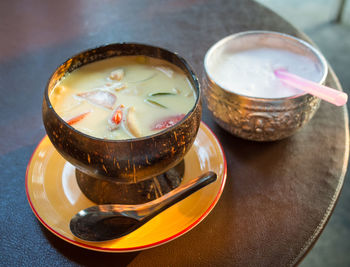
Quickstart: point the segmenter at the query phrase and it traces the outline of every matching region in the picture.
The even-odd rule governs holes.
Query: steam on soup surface
[[[133,138],[151,135],[175,124],[183,118],[191,109],[194,105],[196,97],[194,90],[189,80],[181,69],[163,60],[142,56],[122,56],[99,61],[83,66],[64,77],[53,89],[50,93],[50,100],[56,112],[69,124],[76,129],[86,134],[99,138],[116,140]]]

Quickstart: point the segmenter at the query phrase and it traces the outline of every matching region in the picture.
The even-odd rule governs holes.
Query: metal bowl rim
[[[208,58],[212,54],[214,50],[221,46],[225,43],[233,39],[244,36],[249,35],[265,34],[269,35],[273,35],[284,39],[288,39],[298,43],[308,48],[316,57],[318,59],[322,69],[323,73],[322,77],[318,83],[322,85],[325,81],[328,74],[328,65],[326,60],[322,54],[314,47],[312,45],[301,39],[284,33],[272,31],[258,30],[252,30],[250,31],[245,31],[236,33],[223,38],[210,47],[206,53],[204,59],[204,67],[205,73],[212,83],[222,90],[230,94],[235,95],[242,97],[251,101],[266,102],[276,102],[288,100],[292,100],[297,98],[306,96],[308,93],[304,92],[304,93],[294,95],[286,97],[275,98],[259,97],[254,97],[245,95],[230,91],[222,87],[216,83],[207,70]]]

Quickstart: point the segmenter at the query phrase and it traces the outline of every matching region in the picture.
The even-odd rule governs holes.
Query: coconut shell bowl
[[[55,149],[69,162],[76,167],[76,176],[79,187],[88,198],[97,204],[108,203],[137,204],[143,203],[159,197],[159,191],[164,194],[177,187],[181,182],[184,171],[184,157],[191,147],[196,137],[200,125],[202,108],[200,99],[201,95],[198,79],[186,61],[175,53],[161,48],[142,44],[121,43],[107,45],[84,51],[68,59],[56,69],[50,78],[45,89],[42,108],[43,122],[48,136]],[[194,106],[181,121],[162,131],[149,136],[124,140],[111,140],[96,138],[83,133],[73,128],[56,113],[50,101],[49,96],[54,87],[64,76],[86,64],[113,57],[124,56],[134,56],[141,55],[161,59],[173,64],[183,70],[194,88],[196,99]]]

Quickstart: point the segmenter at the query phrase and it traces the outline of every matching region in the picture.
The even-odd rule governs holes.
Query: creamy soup
[[[181,120],[193,107],[196,99],[194,88],[184,72],[176,66],[162,60],[143,56],[124,56],[103,60],[86,65],[65,76],[53,89],[50,93],[50,100],[56,112],[69,124],[76,129],[86,134],[99,138],[118,140],[127,139],[151,135],[175,124]]]
[[[243,51],[233,52],[229,50],[224,52],[213,58],[210,64],[208,64],[208,72],[211,76],[221,87],[238,94],[254,97],[271,98],[275,98],[288,97],[302,93],[302,91],[283,84],[274,74],[274,70],[283,69],[309,80],[316,82],[320,81],[322,77],[322,73],[317,63],[310,58],[293,52],[280,49],[266,48],[258,48]]]

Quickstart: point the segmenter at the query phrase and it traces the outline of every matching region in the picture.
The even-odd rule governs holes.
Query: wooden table
[[[245,0],[226,1],[222,0],[135,1],[47,1],[33,0],[29,1],[0,1],[0,8],[0,126],[0,222],[0,263],[5,266],[64,266],[79,265],[96,266],[196,266],[279,266],[294,265],[302,259],[317,239],[330,216],[341,189],[347,166],[349,152],[348,123],[347,110],[323,102],[312,121],[293,137],[278,142],[266,143],[249,142],[234,137],[217,126],[204,106],[203,120],[215,133],[223,145],[228,164],[227,183],[219,203],[208,217],[194,229],[180,238],[159,247],[139,252],[120,254],[112,254],[89,251],[69,244],[52,234],[37,221],[27,202],[24,185],[26,166],[34,149],[45,133],[41,119],[41,104],[45,84],[56,66],[70,56],[82,50],[106,43],[121,42],[139,42],[160,46],[177,52],[188,60],[200,78],[203,71],[203,57],[210,46],[223,37],[236,32],[255,29],[285,32],[302,38],[306,37],[277,15],[254,2]],[[331,70],[326,84],[341,89],[340,84]]]

